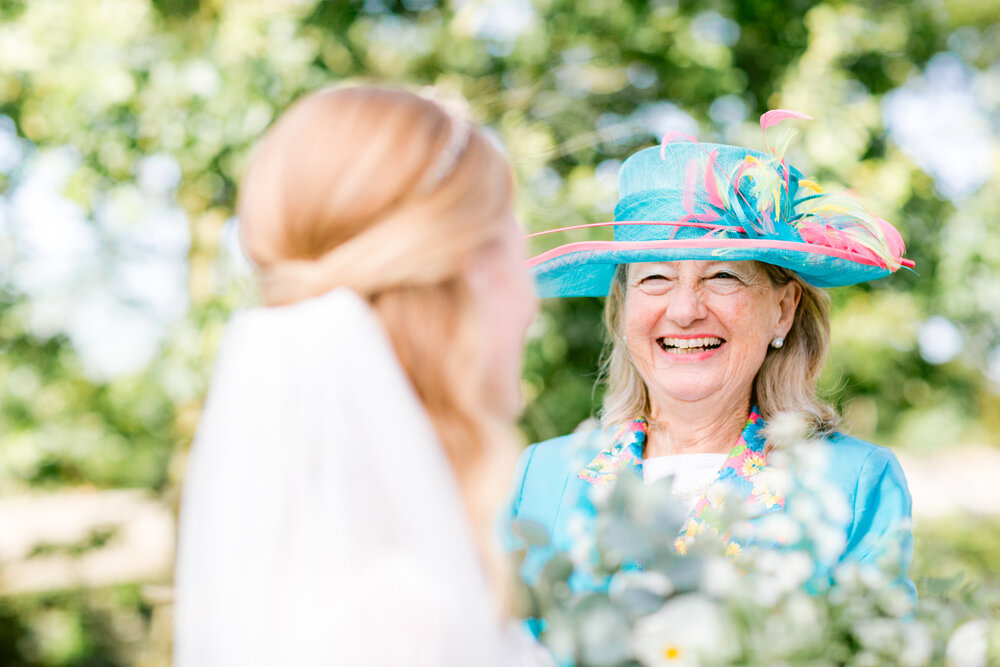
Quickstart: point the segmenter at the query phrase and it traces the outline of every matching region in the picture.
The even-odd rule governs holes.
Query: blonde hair
[[[751,399],[766,421],[781,413],[793,414],[803,419],[810,434],[823,435],[835,430],[839,420],[836,411],[818,396],[817,383],[829,350],[829,296],[823,291],[807,283],[787,268],[759,262],[772,284],[779,287],[795,281],[801,288],[801,296],[789,331],[781,348],[770,348],[754,380]],[[604,318],[608,339],[602,358],[600,380],[606,387],[601,416],[602,423],[607,426],[623,423],[639,417],[649,418],[651,408],[648,389],[630,356],[622,334],[622,321],[627,288],[627,264],[618,265],[604,310]]]
[[[262,298],[267,305],[290,304],[346,285],[368,300],[385,327],[401,363],[431,417],[456,478],[496,592],[504,604],[508,598],[505,567],[493,539],[493,519],[506,490],[517,449],[511,426],[492,413],[483,393],[488,352],[481,345],[476,303],[462,272],[475,255],[500,237],[512,206],[513,186],[508,162],[480,131],[445,110],[440,104],[406,91],[371,86],[320,90],[295,103],[266,134],[243,181],[238,206],[243,246],[258,268]]]

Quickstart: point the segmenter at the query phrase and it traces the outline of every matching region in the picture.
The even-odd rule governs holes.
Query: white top
[[[690,513],[700,498],[715,479],[728,455],[719,453],[703,453],[701,454],[680,454],[655,457],[644,459],[642,463],[643,476],[645,483],[652,483],[668,477],[673,477],[673,493]]]

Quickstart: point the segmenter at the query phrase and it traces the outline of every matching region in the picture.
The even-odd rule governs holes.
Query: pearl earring
[[[784,338],[781,336],[777,336],[772,340],[771,345],[773,348],[777,349],[781,348],[784,344]]]

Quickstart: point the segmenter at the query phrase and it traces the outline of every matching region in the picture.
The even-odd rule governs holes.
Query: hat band
[[[636,241],[597,241],[579,242],[566,244],[527,260],[527,268],[533,268],[551,260],[571,254],[581,252],[648,250],[679,248],[690,248],[705,249],[706,245],[704,239],[683,239],[679,240]],[[863,255],[855,251],[829,247],[803,242],[753,239],[715,239],[710,247],[722,249],[728,248],[767,249],[794,251],[821,254],[862,264],[884,268],[884,264],[875,258]],[[900,257],[900,265],[912,269],[915,265],[915,261]]]
[[[678,226],[708,229],[712,231],[731,231],[745,234],[744,228],[726,224],[686,221],[611,221],[609,222],[591,223],[558,228],[528,234],[524,238],[531,238],[555,233],[571,231],[579,229],[614,226]]]

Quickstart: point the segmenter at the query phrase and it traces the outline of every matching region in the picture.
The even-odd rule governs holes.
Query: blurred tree
[[[1000,236],[995,215],[1000,83],[1000,0],[922,0],[913,3],[794,0],[601,0],[583,3],[566,0],[282,0],[96,0],[88,3],[0,0],[0,378],[0,494],[70,485],[150,487],[170,497],[180,480],[216,344],[229,311],[252,300],[234,238],[233,199],[251,145],[280,111],[304,92],[352,77],[438,87],[467,96],[475,119],[492,127],[507,147],[520,183],[518,212],[530,230],[610,219],[619,162],[672,129],[756,148],[761,145],[757,116],[771,107],[797,108],[814,116],[789,155],[795,164],[832,185],[851,184],[902,230],[918,269],[872,285],[834,290],[834,350],[823,384],[856,434],[889,445],[939,447],[969,441],[1000,443]],[[601,393],[593,388],[602,342],[599,299],[547,302],[533,331],[525,366],[524,434],[530,441],[566,433],[597,410]],[[28,647],[45,623],[39,606],[19,616],[0,604],[0,636],[24,635]],[[559,242],[606,237],[610,230],[580,230],[538,242],[535,251]],[[81,629],[77,655],[94,644]],[[137,614],[138,597],[121,603]],[[23,654],[23,665],[47,660]]]

